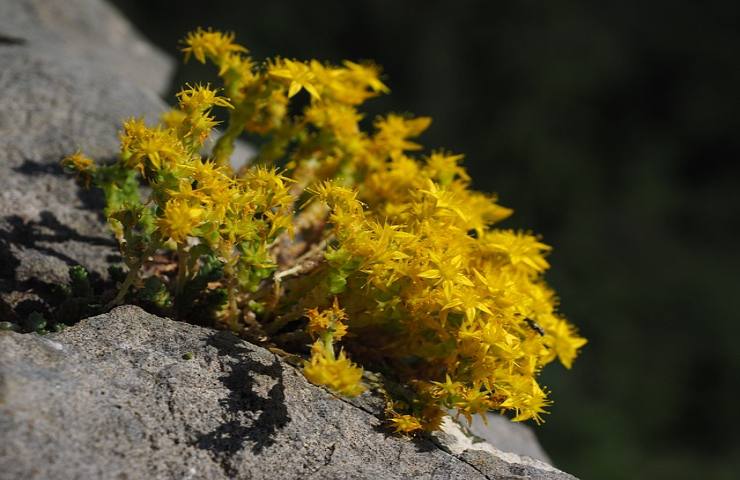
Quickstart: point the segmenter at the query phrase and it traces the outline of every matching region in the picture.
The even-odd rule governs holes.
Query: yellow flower
[[[92,175],[95,171],[96,167],[93,160],[79,151],[75,153],[64,157],[62,161],[62,166],[74,170],[77,174],[78,179],[82,180],[86,188],[89,188],[92,179]]]
[[[297,94],[301,89],[305,89],[314,99],[320,99],[320,95],[317,89],[316,78],[309,66],[302,62],[286,59],[277,59],[273,64],[269,65],[268,70],[269,75],[281,81],[286,81],[289,83],[288,92],[288,97],[290,98]]]
[[[554,339],[548,342],[554,349],[561,362],[566,368],[570,369],[579,349],[583,347],[587,342],[587,340],[575,334],[572,326],[562,319],[558,319],[554,325],[547,329],[547,336]]]
[[[428,279],[436,280],[435,285],[440,284],[449,285],[449,288],[453,288],[457,285],[462,286],[474,286],[470,279],[464,273],[464,260],[462,255],[446,256],[443,257],[435,252],[429,252],[430,263],[435,267],[418,273],[418,277]]]
[[[425,173],[430,177],[435,179],[442,185],[449,185],[454,179],[458,178],[467,184],[471,180],[464,168],[459,165],[460,161],[463,159],[463,155],[450,155],[439,152],[434,152],[426,158]]]
[[[486,234],[483,240],[484,250],[494,253],[499,253],[506,256],[511,265],[520,270],[527,273],[539,273],[549,268],[549,263],[545,260],[544,255],[552,248],[540,242],[535,236],[509,230],[504,230],[500,231],[494,231]]]
[[[380,72],[378,67],[372,64],[360,64],[346,60],[342,63],[347,69],[354,80],[368,85],[373,92],[387,93],[390,91],[388,87],[379,80],[379,76]]]
[[[171,129],[176,130],[181,126],[186,119],[186,114],[181,110],[173,108],[166,111],[160,116],[160,120],[162,124]]]
[[[310,309],[305,313],[309,320],[307,331],[315,338],[324,333],[331,333],[333,340],[338,340],[345,336],[347,331],[347,326],[342,322],[347,319],[346,313],[339,305],[337,298],[335,297],[332,307],[321,311],[317,308]]]
[[[340,394],[351,397],[361,394],[365,389],[361,383],[363,370],[351,362],[341,350],[336,359],[332,350],[327,350],[325,345],[320,339],[313,344],[311,359],[304,364],[304,373],[307,379],[316,385],[323,385]]]
[[[305,113],[306,119],[318,127],[326,129],[333,133],[342,146],[352,143],[354,137],[360,136],[359,123],[362,117],[355,108],[346,105],[331,103],[316,103],[308,108]]]
[[[189,128],[183,136],[185,138],[191,138],[195,141],[197,145],[202,145],[206,140],[210,134],[213,128],[217,126],[220,122],[217,120],[207,112],[199,112],[191,115],[189,119]]]
[[[255,113],[246,121],[245,128],[247,131],[263,135],[280,128],[287,116],[289,100],[284,89],[273,89],[265,100],[260,97],[255,100]]]
[[[445,382],[439,382],[433,381],[431,382],[432,386],[430,389],[430,393],[434,398],[443,399],[454,399],[460,396],[464,386],[459,382],[453,381],[448,373],[446,375]]]
[[[397,414],[388,420],[392,423],[396,433],[401,433],[408,434],[423,429],[421,422],[415,417],[411,415],[405,414]]]
[[[233,52],[247,52],[246,48],[233,42],[235,35],[231,32],[225,33],[209,29],[205,30],[199,27],[194,32],[189,32],[184,41],[185,47],[181,49],[185,54],[186,63],[192,54],[200,63],[205,63],[207,56],[216,62]]]
[[[195,86],[186,85],[177,95],[180,107],[184,112],[191,112],[195,111],[202,112],[216,106],[230,108],[234,108],[227,98],[218,96],[217,90],[212,89],[207,85],[196,84]]]
[[[374,138],[374,142],[380,149],[389,153],[399,153],[403,151],[414,150],[418,150],[422,148],[419,144],[408,141],[408,138],[412,138],[417,136],[427,129],[431,122],[431,118],[427,117],[419,117],[412,119],[408,119],[398,115],[391,114],[386,117],[379,119],[375,122],[377,132]]]
[[[123,155],[123,160],[126,161],[128,156],[134,145],[149,134],[150,130],[146,125],[143,118],[129,118],[123,122],[123,126],[121,131],[119,134],[119,139],[121,146],[121,151]]]
[[[521,376],[511,376],[509,379],[510,388],[504,387],[501,388],[502,392],[511,391],[510,396],[498,406],[512,409],[516,412],[516,416],[512,420],[517,422],[532,419],[538,424],[544,423],[541,414],[548,413],[543,409],[551,403],[547,398],[547,394],[532,377]]]
[[[149,169],[158,170],[165,168],[173,168],[179,163],[188,161],[191,156],[174,130],[159,127],[153,128],[147,127],[142,120],[132,119],[124,122],[124,129],[121,138],[122,160],[129,168],[137,168],[143,173]]]
[[[182,243],[188,235],[192,235],[193,231],[201,222],[204,212],[202,208],[190,206],[185,200],[179,199],[170,199],[166,204],[163,216],[159,218],[157,223],[163,238],[170,238],[178,243]]]
[[[232,92],[231,95],[235,95],[235,92],[238,92],[240,88],[250,84],[256,79],[253,69],[254,66],[252,60],[248,57],[238,52],[226,54],[221,58],[220,63],[219,76],[223,78],[228,91]]]
[[[63,166],[71,168],[80,172],[87,171],[95,169],[94,161],[83,153],[79,151],[71,155],[66,156],[63,160]]]
[[[382,93],[387,93],[388,89],[379,79],[380,68],[371,64],[359,64],[345,60],[343,68],[324,64],[315,60],[310,60],[309,67],[314,76],[316,81],[322,88],[322,95],[335,102],[347,105],[359,105],[369,98]]]

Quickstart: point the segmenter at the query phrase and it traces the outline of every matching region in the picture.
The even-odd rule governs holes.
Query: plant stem
[[[110,302],[106,306],[106,311],[122,303],[128,291],[138,276],[139,265],[137,263],[136,268],[131,267],[126,277],[121,285],[117,294],[115,298]]]
[[[324,349],[328,356],[331,361],[335,360],[335,357],[333,345],[333,333],[327,332],[321,335],[321,339],[324,344]]]
[[[239,330],[238,319],[239,313],[237,301],[237,281],[236,274],[233,263],[233,258],[232,260],[227,261],[224,267],[224,271],[227,281],[227,323],[231,330],[235,332]]]
[[[223,135],[219,138],[214,147],[212,152],[215,162],[219,165],[230,166],[230,160],[234,150],[236,140],[244,128],[244,122],[242,118],[244,115],[237,111],[230,112],[228,126]]]
[[[140,267],[144,262],[159,246],[159,242],[153,242],[140,256],[135,263],[129,265],[129,272],[121,285],[115,298],[106,305],[106,311],[122,303],[128,291],[138,277]]]
[[[185,283],[188,277],[187,272],[187,261],[188,253],[185,249],[183,243],[178,243],[177,247],[178,265],[178,270],[176,284],[176,295],[180,295],[184,288]]]

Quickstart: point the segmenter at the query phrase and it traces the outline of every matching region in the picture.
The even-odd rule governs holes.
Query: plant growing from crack
[[[542,367],[557,358],[568,368],[585,342],[556,310],[556,297],[543,279],[549,247],[532,234],[493,227],[513,212],[495,203],[497,198],[469,189],[470,178],[460,163],[462,156],[440,151],[421,154],[422,146],[413,140],[429,126],[430,118],[393,114],[375,119],[369,131],[361,127],[363,116],[358,108],[368,99],[388,91],[375,64],[345,61],[341,66],[277,58],[255,63],[229,33],[198,29],[184,39],[185,58],[215,65],[224,86],[187,85],[177,96],[178,106],[165,114],[155,127],[133,118],[122,125],[120,158],[113,164],[100,166],[80,152],[62,161],[86,184],[102,188],[106,199],[106,213],[128,270],[109,306],[132,300],[183,319],[214,322],[250,338],[309,355],[303,370],[308,379],[349,397],[363,392],[363,371],[352,359],[395,380],[388,387],[388,418],[398,432],[438,429],[444,410],[453,409],[468,418],[492,410],[512,412],[514,421],[533,419],[539,423],[549,400],[536,379]],[[236,171],[229,165],[237,138],[244,136],[260,146],[257,155]],[[225,109],[229,115],[224,131],[209,153],[203,148],[217,123],[213,109]]]

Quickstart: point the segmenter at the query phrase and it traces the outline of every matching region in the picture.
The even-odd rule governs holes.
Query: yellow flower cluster
[[[160,274],[176,295],[175,304],[189,305],[183,297],[194,288],[224,291],[225,301],[217,306],[218,316],[233,329],[261,338],[266,334],[278,343],[305,326],[305,343],[313,340],[304,370],[307,379],[349,396],[361,393],[363,371],[347,355],[403,385],[407,398],[391,400],[387,415],[397,432],[438,429],[443,412],[452,409],[467,418],[491,410],[510,411],[515,421],[531,419],[539,423],[550,400],[536,379],[543,366],[558,358],[568,369],[585,341],[558,312],[556,296],[543,280],[550,248],[532,233],[495,228],[513,212],[497,203],[497,198],[470,189],[470,178],[461,164],[462,156],[443,151],[425,153],[417,138],[430,126],[430,118],[391,114],[376,119],[370,132],[361,129],[361,103],[388,90],[375,64],[346,62],[339,66],[279,57],[257,65],[229,33],[198,29],[184,38],[184,57],[215,64],[224,85],[221,91],[203,85],[187,86],[177,96],[179,106],[164,116],[161,125],[151,127],[134,118],[124,124],[118,170],[96,168],[79,153],[69,157],[65,164],[105,189],[110,220],[119,234],[122,252],[131,271],[116,300],[123,300],[129,287],[137,285],[153,251],[173,251],[176,279]],[[229,167],[236,139],[243,134],[261,137],[259,153],[236,173]],[[204,143],[217,124],[213,108],[227,108],[230,119],[210,155],[200,156]],[[135,173],[151,187],[149,197],[141,203],[130,185]],[[296,96],[304,96],[301,111],[289,104]]]
[[[348,360],[341,349],[337,358],[334,353],[334,342],[339,340],[347,334],[346,320],[348,315],[339,306],[336,298],[331,308],[321,310],[317,308],[309,309],[306,313],[308,320],[307,330],[313,338],[319,337],[312,346],[310,359],[305,362],[304,372],[307,378],[313,383],[326,386],[333,390],[348,396],[356,396],[365,390],[361,383],[363,370]]]
[[[133,119],[124,123],[121,159],[125,166],[140,171],[152,189],[152,200],[159,202],[155,214],[158,219],[160,237],[164,240],[170,239],[177,243],[183,243],[188,236],[199,237],[216,250],[225,252],[240,242],[255,240],[267,241],[290,226],[293,200],[288,190],[288,180],[273,169],[258,167],[239,177],[233,177],[228,167],[215,164],[212,160],[201,158],[196,149],[202,142],[191,145],[186,141],[194,131],[191,124],[181,130],[182,125],[190,124],[191,115],[184,111],[183,119],[178,126],[149,128],[140,120]],[[181,100],[188,99],[187,90],[180,93]],[[197,116],[202,114],[202,108],[192,110]],[[204,134],[210,134],[210,128]]]
[[[408,370],[406,381],[415,384],[421,393],[445,408],[454,408],[467,417],[493,409],[514,410],[516,420],[533,419],[540,423],[543,409],[549,402],[535,378],[541,368],[557,357],[569,368],[578,350],[585,342],[555,310],[555,297],[540,276],[548,265],[543,255],[550,249],[530,234],[488,228],[490,224],[505,217],[510,212],[466,189],[463,180],[456,178],[445,187],[427,166],[400,158],[389,160],[385,169],[371,173],[357,197],[353,190],[326,182],[316,192],[331,208],[330,222],[339,247],[330,256],[339,271],[352,264],[347,288],[339,297],[349,319],[347,325],[355,340],[373,348],[388,361],[397,362],[400,370],[410,362],[415,368]],[[447,378],[446,383],[440,383],[434,378]]]
[[[321,340],[317,340],[311,347],[311,356],[304,366],[304,373],[308,380],[318,385],[323,385],[343,395],[352,397],[360,394],[365,390],[361,383],[362,369],[351,362],[345,355],[343,350],[335,357],[333,346],[327,344]]]
[[[421,424],[417,418],[411,415],[407,414],[401,414],[390,418],[390,421],[394,427],[396,433],[411,433],[422,429],[423,428]]]
[[[192,54],[199,62],[204,63],[207,58],[214,60],[221,60],[233,54],[237,54],[248,51],[243,47],[233,42],[235,37],[233,33],[224,33],[210,29],[206,30],[199,28],[186,36],[185,42],[187,46],[183,50],[186,62]]]
[[[101,175],[97,182],[108,193],[122,190],[121,180],[110,173],[116,167],[138,173],[150,189],[149,198],[142,203],[138,197],[138,189],[113,211],[108,210],[110,220],[121,241],[121,250],[131,270],[127,287],[135,283],[138,271],[156,249],[170,246],[177,251],[179,268],[174,290],[179,293],[198,273],[200,256],[207,253],[223,263],[224,277],[220,283],[227,288],[229,308],[220,314],[225,322],[235,328],[239,327],[241,289],[253,289],[260,279],[276,268],[267,248],[281,233],[291,230],[294,198],[289,191],[291,182],[274,168],[257,167],[236,178],[228,166],[216,164],[212,159],[201,157],[200,150],[216,123],[210,111],[214,107],[232,108],[231,103],[208,86],[188,86],[177,95],[178,107],[165,114],[161,125],[149,127],[140,119],[127,120],[120,135],[121,155],[117,166],[100,168]],[[94,164],[79,153],[66,158],[63,164],[89,176],[95,173]],[[124,238],[124,232],[137,232],[142,238]],[[195,49],[193,55],[200,56],[201,50]]]
[[[79,151],[75,153],[67,156],[62,161],[62,166],[76,172],[77,174],[77,178],[83,182],[88,188],[92,179],[92,175],[96,168],[93,160]]]
[[[321,310],[314,308],[307,311],[308,324],[307,329],[310,335],[314,338],[324,335],[331,335],[333,340],[339,340],[347,334],[347,327],[345,323],[347,316],[343,309],[341,309],[336,298],[330,309]]]

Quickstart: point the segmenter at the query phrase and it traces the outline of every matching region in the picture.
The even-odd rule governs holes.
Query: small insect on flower
[[[545,331],[538,323],[533,320],[529,318],[525,318],[524,320],[530,328],[536,332],[541,336],[545,336]]]

